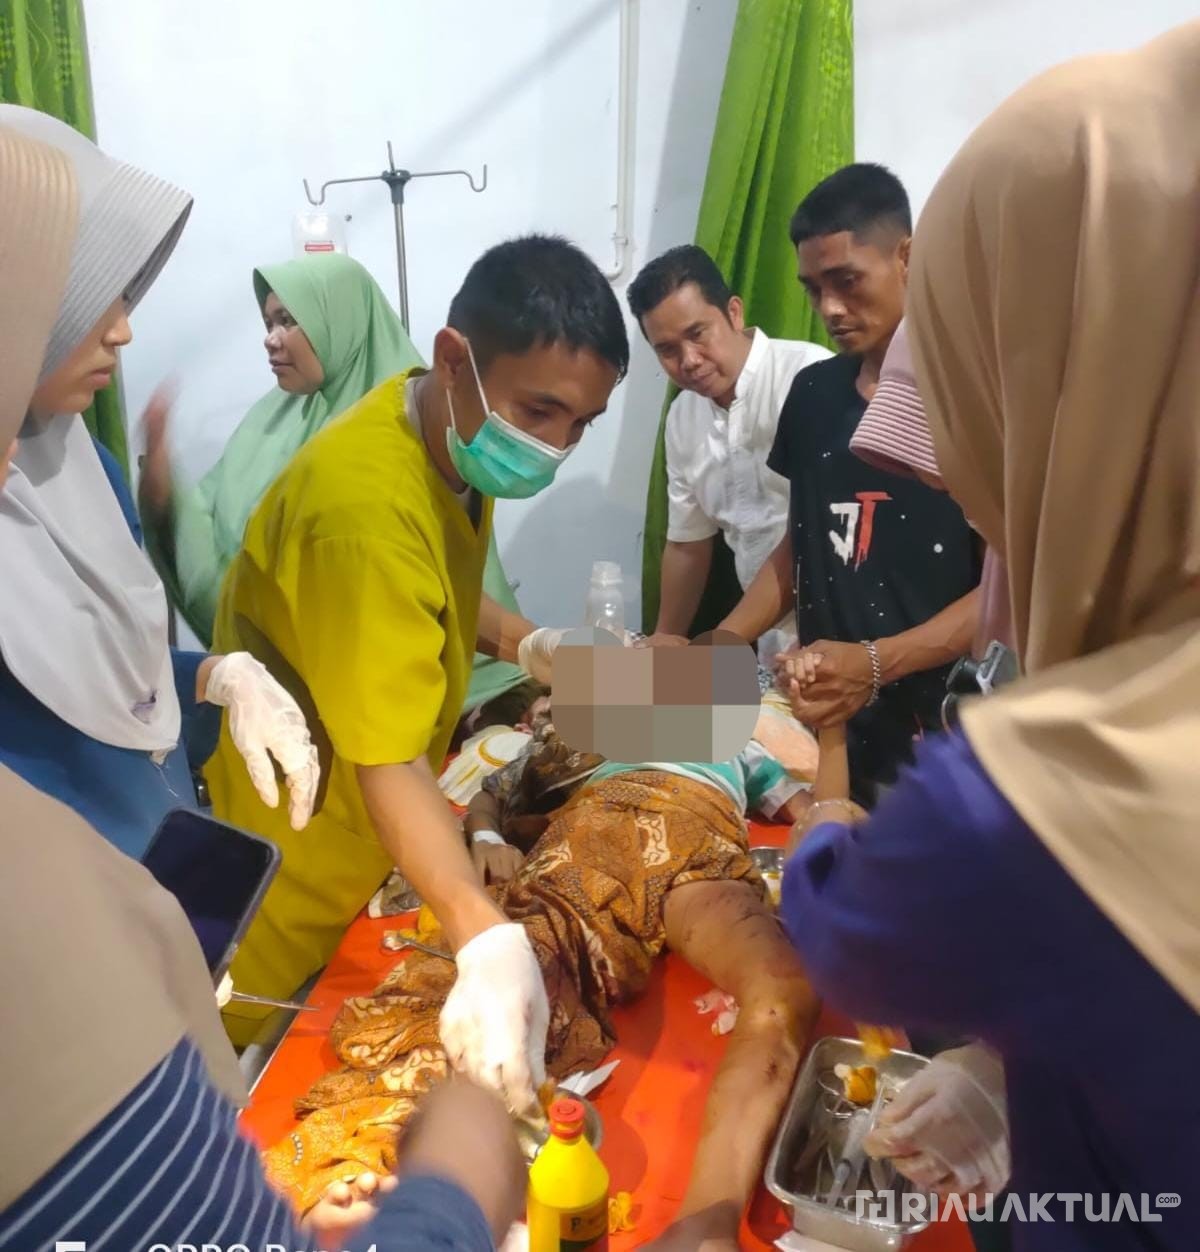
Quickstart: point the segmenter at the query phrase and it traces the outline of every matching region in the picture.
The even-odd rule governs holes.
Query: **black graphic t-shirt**
[[[981,553],[974,534],[953,499],[912,479],[889,474],[865,463],[850,451],[849,442],[867,406],[856,387],[860,358],[836,356],[803,369],[796,377],[782,411],[768,465],[790,481],[790,516],[797,630],[802,645],[821,638],[851,642],[889,637],[924,623],[979,584]],[[940,709],[949,667],[913,674],[884,688],[879,701],[853,718],[847,734],[857,793],[870,800],[875,784],[893,782],[899,765],[910,759],[913,739],[924,729],[940,728]]]

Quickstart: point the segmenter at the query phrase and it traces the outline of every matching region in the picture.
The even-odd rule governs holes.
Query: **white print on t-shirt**
[[[853,555],[855,569],[859,568],[869,555],[873,536],[874,515],[877,503],[892,499],[888,493],[880,491],[856,492],[856,501],[830,504],[830,511],[844,522],[844,535],[832,529],[828,533],[836,554],[848,566]]]

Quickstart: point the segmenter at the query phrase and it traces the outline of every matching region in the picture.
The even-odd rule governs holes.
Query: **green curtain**
[[[796,259],[788,235],[788,222],[798,203],[825,176],[853,160],[853,0],[740,0],[699,214],[696,242],[713,256],[733,290],[744,298],[748,321],[775,337],[828,342],[796,278]],[[659,422],[648,497],[643,550],[643,630],[652,631],[658,615],[661,561],[667,530],[667,498],[663,419]],[[720,542],[693,633],[715,626],[741,594],[730,554]]]
[[[60,118],[94,140],[95,132],[82,0],[0,0],[0,101],[32,107]],[[95,396],[95,401],[84,417],[90,431],[114,454],[128,478],[128,446],[117,377],[111,385]]]

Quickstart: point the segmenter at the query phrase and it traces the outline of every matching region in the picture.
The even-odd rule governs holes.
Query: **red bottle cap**
[[[573,1099],[559,1099],[550,1106],[549,1115],[552,1134],[561,1139],[572,1139],[578,1137],[583,1131],[585,1119],[585,1109],[580,1101]]]

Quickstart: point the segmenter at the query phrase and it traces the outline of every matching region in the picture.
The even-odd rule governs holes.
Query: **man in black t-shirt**
[[[857,798],[870,804],[879,785],[891,783],[921,732],[937,727],[947,670],[970,647],[978,611],[979,545],[954,501],[919,482],[876,470],[851,453],[848,445],[878,381],[880,366],[903,312],[911,227],[908,199],[898,179],[878,165],[844,167],[815,188],[797,210],[790,225],[802,282],[840,351],[838,356],[800,371],[785,402],[768,465],[790,481],[789,530],[723,627],[752,642],[793,603],[800,643],[820,658],[814,678],[793,701],[797,716],[815,728],[847,722],[853,787]]]

